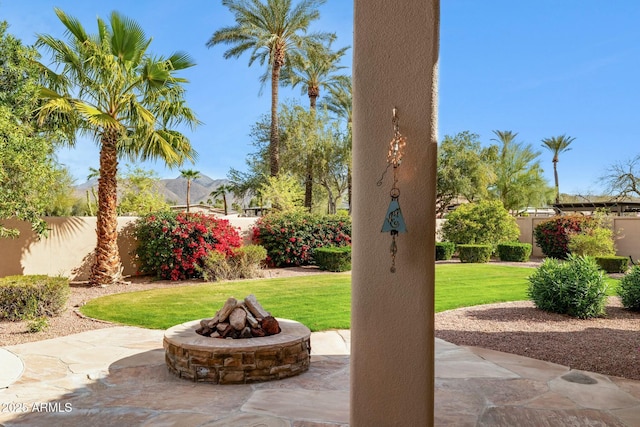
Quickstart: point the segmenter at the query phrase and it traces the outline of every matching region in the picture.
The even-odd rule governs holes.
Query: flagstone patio
[[[166,426],[194,426],[343,427],[349,424],[349,363],[350,331],[331,331],[311,334],[312,357],[309,371],[293,378],[248,385],[218,385],[192,382],[177,378],[166,368],[162,343],[164,332],[131,327],[114,327],[0,349],[0,387],[0,421],[1,426],[111,426],[115,425]],[[640,426],[640,382],[608,377],[588,372],[573,371],[566,367],[523,357],[477,348],[461,347],[436,339],[436,425],[443,426]]]

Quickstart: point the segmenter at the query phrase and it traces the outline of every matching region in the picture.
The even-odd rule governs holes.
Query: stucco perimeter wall
[[[45,217],[50,232],[47,238],[38,239],[32,231],[29,223],[15,220],[3,220],[2,225],[11,228],[17,228],[20,232],[20,237],[13,239],[0,239],[0,278],[10,275],[31,274],[62,275],[74,281],[87,280],[96,242],[96,217]],[[133,224],[138,217],[118,217],[118,244],[122,261],[124,275],[132,275],[137,272],[131,254],[137,244],[131,233]],[[228,217],[231,224],[239,228],[246,241],[250,229],[257,218],[246,218]]]
[[[617,255],[622,256],[630,256],[635,260],[640,260],[640,217],[612,217],[614,233],[617,237],[616,242]],[[531,243],[533,246],[532,256],[536,257],[540,257],[544,256],[540,248],[535,243],[533,231],[538,224],[547,220],[549,218],[523,217],[515,218],[520,229],[520,236],[519,240],[524,243]]]
[[[614,232],[617,237],[616,242],[617,255],[622,256],[632,256],[634,260],[640,260],[640,217],[612,217]],[[534,231],[535,227],[540,223],[549,219],[542,217],[517,217],[516,221],[520,229],[520,242],[532,244],[533,248],[532,253],[532,257],[544,257],[540,247],[535,244]],[[441,239],[440,230],[446,219],[436,219],[436,235],[439,242]]]

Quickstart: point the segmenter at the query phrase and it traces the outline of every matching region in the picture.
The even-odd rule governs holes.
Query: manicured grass
[[[124,324],[154,329],[165,329],[184,322],[207,317],[212,317],[230,296],[241,299],[253,292],[261,304],[276,317],[292,319],[303,323],[313,331],[332,329],[348,329],[350,325],[351,277],[349,273],[337,273],[333,274],[219,283],[210,283],[194,286],[169,288],[105,296],[89,302],[81,310],[85,315]]]
[[[253,292],[262,305],[276,317],[294,319],[306,325],[313,331],[332,329],[349,329],[350,323],[351,277],[348,272],[322,275],[206,284],[187,287],[183,286],[107,296],[91,301],[80,309],[85,315],[114,322],[154,329],[164,329],[191,320],[213,316],[229,296],[243,298]],[[499,302],[526,300],[528,283],[527,278],[534,270],[530,268],[505,266],[490,264],[437,264],[436,269],[436,285],[435,306],[436,312],[462,307]],[[618,280],[608,279],[610,295],[614,295]]]
[[[528,283],[527,278],[534,272],[533,268],[504,266],[492,264],[463,264],[436,264],[436,284],[435,307],[436,312],[462,307],[499,302],[526,300]]]

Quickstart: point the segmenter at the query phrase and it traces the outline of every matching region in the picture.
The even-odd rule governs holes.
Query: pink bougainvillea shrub
[[[134,234],[137,240],[138,246],[135,252],[139,273],[144,274],[152,274],[161,279],[178,280],[201,277],[201,272],[196,268],[202,266],[204,259],[212,250],[230,256],[235,248],[241,246],[242,240],[237,229],[230,225],[229,221],[212,216],[197,213],[189,214],[182,212],[163,211],[147,215],[136,222]]]
[[[259,219],[253,229],[253,241],[267,249],[267,263],[272,266],[298,266],[314,263],[313,254],[315,248],[330,246],[344,246],[351,245],[351,218],[346,215],[321,215],[299,212],[291,212],[289,213],[273,213]]]

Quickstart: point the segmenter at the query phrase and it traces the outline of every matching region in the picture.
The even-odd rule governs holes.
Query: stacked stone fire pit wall
[[[194,332],[201,325],[199,320],[175,326],[167,330],[164,338],[165,358],[169,370],[181,378],[199,382],[206,382],[222,384],[242,384],[286,378],[297,375],[308,370],[310,358],[310,331],[306,326],[294,321],[283,319],[278,319],[282,330],[279,334],[265,337],[236,340],[203,337]]]

